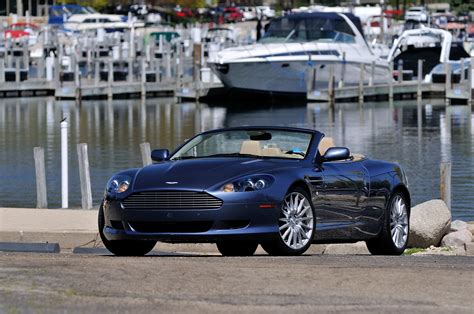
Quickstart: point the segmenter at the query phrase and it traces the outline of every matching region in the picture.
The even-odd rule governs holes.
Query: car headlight
[[[226,192],[245,192],[256,191],[264,189],[269,187],[273,184],[274,180],[273,176],[267,175],[257,175],[243,178],[235,181],[227,183],[223,186],[222,185],[221,191]]]
[[[129,176],[123,175],[118,175],[113,177],[112,177],[107,184],[107,185],[106,189],[107,193],[122,193],[128,190],[128,189],[130,185],[131,179]]]

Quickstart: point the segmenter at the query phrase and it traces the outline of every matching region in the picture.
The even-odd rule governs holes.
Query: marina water
[[[69,203],[71,208],[79,208],[81,203],[76,143],[88,143],[93,202],[96,208],[101,200],[106,182],[113,173],[123,169],[141,166],[140,143],[150,142],[152,148],[165,148],[172,149],[198,132],[215,128],[248,125],[276,125],[315,128],[334,138],[337,145],[349,147],[353,153],[362,153],[371,158],[399,162],[406,170],[414,204],[439,197],[439,164],[444,161],[452,161],[452,212],[454,219],[474,220],[474,116],[468,106],[458,106],[444,107],[444,103],[436,104],[426,100],[419,109],[416,102],[405,101],[393,103],[365,103],[362,108],[355,104],[336,104],[335,110],[330,110],[326,104],[293,104],[263,105],[257,101],[243,102],[231,104],[176,103],[173,98],[161,98],[142,100],[86,101],[79,105],[72,101],[57,101],[52,98],[19,98],[0,100],[0,207],[36,207],[36,191],[33,147],[40,146],[45,148],[48,203],[50,208],[59,208],[61,202],[60,131],[59,122],[66,116],[69,123]]]

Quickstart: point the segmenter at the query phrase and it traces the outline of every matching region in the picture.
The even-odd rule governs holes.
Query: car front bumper
[[[278,219],[281,203],[273,202],[260,202],[253,199],[248,202],[224,202],[220,209],[178,210],[173,209],[167,210],[149,210],[125,209],[121,200],[106,200],[103,205],[105,222],[103,233],[108,240],[157,240],[176,243],[183,242],[197,243],[202,242],[215,242],[221,240],[246,240],[250,239],[259,241],[271,238],[278,233]]]

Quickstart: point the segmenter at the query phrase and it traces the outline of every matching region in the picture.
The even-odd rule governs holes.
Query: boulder
[[[443,236],[449,232],[451,225],[451,213],[444,201],[440,200],[431,200],[415,206],[411,209],[410,222],[409,247],[428,248],[433,245],[438,246]]]
[[[470,222],[467,224],[467,228],[473,235],[474,237],[474,222]]]
[[[450,233],[443,237],[442,242],[441,240],[441,245],[447,247],[447,246],[452,247],[464,247],[465,244],[473,242],[472,241],[473,237],[470,231],[468,230],[462,230]]]
[[[453,232],[463,230],[467,230],[468,228],[468,224],[465,222],[460,220],[456,220],[452,222],[451,225],[450,231]]]
[[[325,249],[323,254],[346,255],[363,255],[370,254],[370,253],[367,248],[366,243],[362,241],[350,244],[328,244]]]

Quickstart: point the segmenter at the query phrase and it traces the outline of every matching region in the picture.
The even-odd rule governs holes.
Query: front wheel
[[[271,241],[261,243],[263,249],[270,255],[301,255],[308,249],[312,242],[314,236],[315,224],[315,211],[310,197],[304,189],[298,187],[289,191],[286,195],[281,208],[278,224],[279,228],[279,232],[275,239]]]
[[[115,255],[120,256],[141,256],[145,255],[151,251],[154,247],[156,245],[156,241],[144,240],[108,240],[103,233],[103,231],[105,224],[105,220],[104,216],[103,205],[101,204],[98,215],[98,223],[99,233],[102,241],[104,245],[109,251]]]
[[[406,248],[408,242],[409,228],[409,208],[407,203],[403,194],[399,193],[395,193],[389,200],[385,214],[384,224],[380,233],[376,238],[366,241],[367,247],[371,254],[376,255],[401,255]]]
[[[258,243],[254,241],[221,241],[216,243],[216,245],[220,253],[224,256],[252,256],[255,252],[258,246]]]

